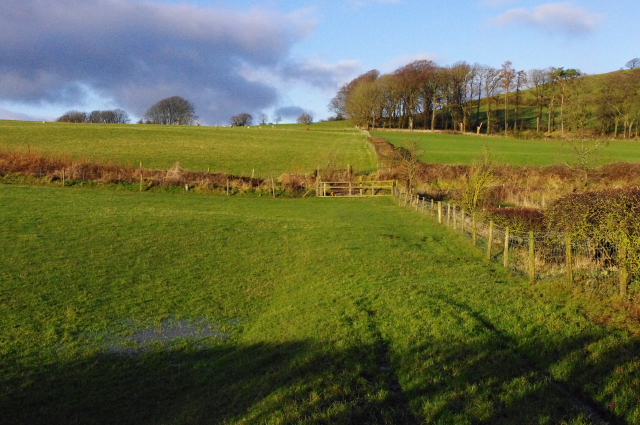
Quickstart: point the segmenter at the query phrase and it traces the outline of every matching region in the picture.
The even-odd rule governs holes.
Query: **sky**
[[[631,59],[640,56],[640,32],[637,28],[640,4],[639,0],[572,0],[564,2],[509,0],[291,0],[1,0],[0,5],[0,119],[52,121],[68,110],[125,109],[134,123],[157,101],[177,94],[193,102],[201,125],[228,125],[231,116],[248,111],[256,122],[262,113],[274,122],[276,115],[291,123],[302,113],[310,113],[316,122],[332,115],[327,106],[341,85],[374,68],[386,74],[417,59],[430,59],[443,67],[461,61],[498,67],[509,59],[516,70],[553,67],[574,68],[591,75],[619,70]]]

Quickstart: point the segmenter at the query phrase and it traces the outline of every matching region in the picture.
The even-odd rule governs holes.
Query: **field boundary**
[[[626,263],[623,250],[606,241],[596,241],[589,238],[573,238],[568,234],[557,232],[523,232],[496,225],[492,220],[488,223],[479,220],[475,214],[471,214],[452,202],[444,202],[421,196],[402,193],[396,188],[394,195],[399,204],[409,207],[420,213],[436,218],[440,224],[447,226],[469,241],[477,248],[483,251],[487,260],[499,263],[510,270],[528,278],[531,283],[553,280],[564,280],[581,291],[611,296],[617,295],[632,302],[640,302],[640,294],[632,283],[638,276],[634,275]]]
[[[385,181],[365,181],[353,182],[349,181],[337,182],[331,182],[317,181],[316,197],[366,197],[393,196],[393,192],[396,185],[395,180],[387,180]]]

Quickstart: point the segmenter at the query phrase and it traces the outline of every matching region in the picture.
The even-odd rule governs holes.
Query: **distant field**
[[[352,200],[247,198],[106,190],[0,185],[0,245],[4,248],[0,260],[0,408],[5,424],[94,423],[250,424],[267,423],[563,423],[582,424],[591,423],[576,401],[582,400],[625,423],[640,424],[637,339],[590,323],[580,314],[488,262],[465,241],[428,218],[397,206],[391,199]]]
[[[528,165],[537,166],[549,165],[565,161],[572,163],[576,159],[570,152],[570,148],[565,142],[542,140],[524,140],[496,137],[479,137],[472,135],[452,135],[439,133],[415,132],[373,131],[371,136],[383,138],[400,147],[409,141],[417,141],[422,151],[421,160],[427,163],[469,164],[480,155],[485,144],[491,149],[493,157],[500,162],[520,166]],[[640,143],[632,141],[612,141],[609,146],[598,152],[598,158],[594,165],[602,165],[615,162],[640,162]]]
[[[178,161],[183,168],[196,171],[206,170],[248,176],[254,172],[256,177],[276,176],[288,172],[310,172],[318,166],[346,167],[351,164],[356,170],[367,171],[376,169],[375,155],[363,135],[342,123],[313,123],[309,132],[301,125],[287,125],[244,128],[187,127],[181,126],[84,124],[24,122],[0,120],[0,149],[10,150],[21,149],[32,149],[44,154],[61,155],[96,161],[108,161],[137,166],[141,160],[146,168],[168,169]]]

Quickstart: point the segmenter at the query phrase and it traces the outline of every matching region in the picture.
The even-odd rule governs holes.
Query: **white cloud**
[[[587,33],[595,31],[600,23],[605,17],[604,15],[591,12],[584,8],[574,6],[569,3],[549,3],[538,6],[533,9],[518,8],[510,10],[493,19],[492,23],[499,25],[524,24],[537,28],[543,29],[553,33],[563,33],[569,35],[575,35]]]

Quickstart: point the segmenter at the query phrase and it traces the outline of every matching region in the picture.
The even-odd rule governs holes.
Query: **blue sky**
[[[251,0],[229,1],[193,0],[174,1],[112,0],[4,0],[0,6],[0,119],[52,120],[69,109],[85,110],[123,108],[136,120],[157,100],[178,94],[192,101],[203,125],[227,124],[232,115],[242,112],[273,117],[279,114],[289,123],[302,111],[310,112],[317,121],[331,115],[326,106],[341,84],[373,68],[388,73],[416,59],[430,59],[443,66],[462,61],[498,67],[508,59],[518,71],[551,66],[576,68],[590,74],[616,71],[632,58],[640,56],[640,37],[636,20],[640,13],[638,0],[577,0],[562,2],[507,0],[418,1],[410,0],[323,0],[317,1]]]

